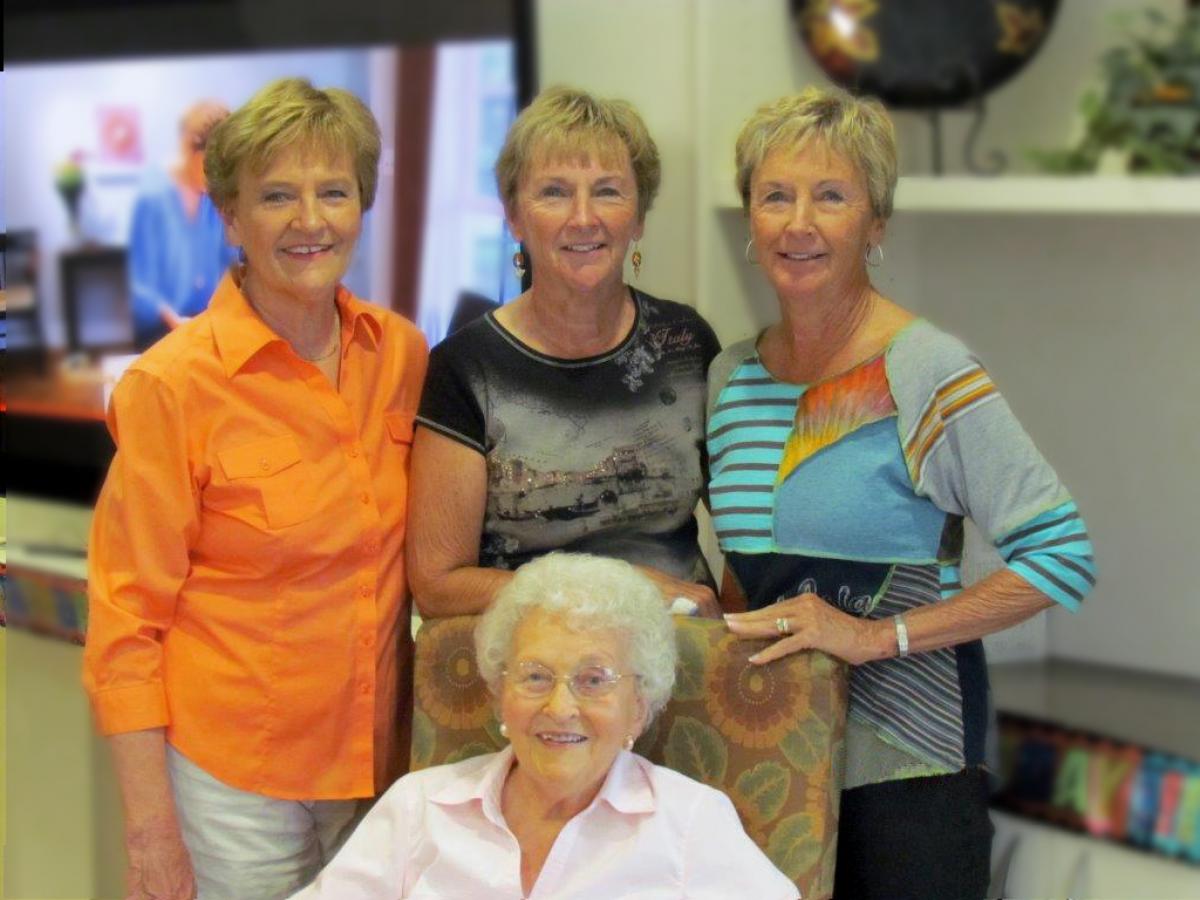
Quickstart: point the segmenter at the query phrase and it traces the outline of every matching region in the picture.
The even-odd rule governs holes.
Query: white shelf
[[[895,198],[895,211],[918,213],[1042,215],[1100,214],[1130,216],[1200,216],[1200,178],[1099,176],[1057,177],[1032,176],[962,177],[907,176],[900,179]],[[729,178],[715,186],[718,204],[723,209],[741,209],[741,202]]]

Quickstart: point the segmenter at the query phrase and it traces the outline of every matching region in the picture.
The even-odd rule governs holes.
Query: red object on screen
[[[98,108],[99,132],[99,156],[105,162],[129,163],[136,164],[143,162],[143,154],[139,113],[136,108],[125,106],[105,106]]]

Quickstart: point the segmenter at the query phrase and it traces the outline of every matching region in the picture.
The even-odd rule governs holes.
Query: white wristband
[[[902,614],[897,614],[893,618],[896,633],[897,643],[898,657],[903,658],[909,654],[909,644],[907,627]]]

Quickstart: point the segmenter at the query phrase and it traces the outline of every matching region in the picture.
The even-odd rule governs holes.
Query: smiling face
[[[237,196],[225,214],[229,241],[245,251],[248,281],[256,292],[320,300],[328,299],[348,268],[362,225],[362,210],[354,167],[349,153],[331,156],[312,148],[288,148],[277,154],[260,174],[246,170],[239,174]]]
[[[847,159],[821,143],[812,140],[799,149],[779,149],[768,153],[751,178],[749,211],[751,232],[764,273],[782,299],[841,299],[869,284],[864,261],[868,246],[881,242],[885,225],[872,211],[865,177]]]
[[[537,154],[519,183],[513,209],[508,210],[509,228],[531,256],[535,280],[543,285],[585,294],[621,286],[623,278],[623,263],[630,242],[641,237],[643,227],[639,219],[637,185],[626,147],[617,143],[608,154],[594,150],[585,157]]]
[[[599,788],[628,735],[638,736],[645,724],[647,709],[637,690],[635,677],[622,678],[606,696],[584,701],[577,699],[561,679],[546,697],[531,698],[520,695],[506,676],[502,682],[499,709],[518,763],[512,778],[523,779],[545,797],[587,803]],[[611,630],[572,630],[557,616],[535,610],[518,626],[513,637],[513,649],[506,667],[511,671],[523,663],[540,663],[558,676],[568,675],[585,666],[598,665],[622,673],[630,672],[625,637]]]

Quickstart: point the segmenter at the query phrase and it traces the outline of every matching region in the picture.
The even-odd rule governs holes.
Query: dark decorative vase
[[[792,7],[805,44],[829,78],[849,89],[878,96],[890,107],[923,109],[956,106],[980,97],[1007,81],[1030,62],[1042,45],[1057,12],[1060,0],[792,0]]]
[[[970,105],[982,119],[982,98],[1026,66],[1041,48],[1056,15],[1060,0],[791,0],[793,14],[805,46],[832,81],[854,92],[875,95],[891,108],[929,110],[935,133],[935,168],[940,168],[940,141],[936,110]]]

